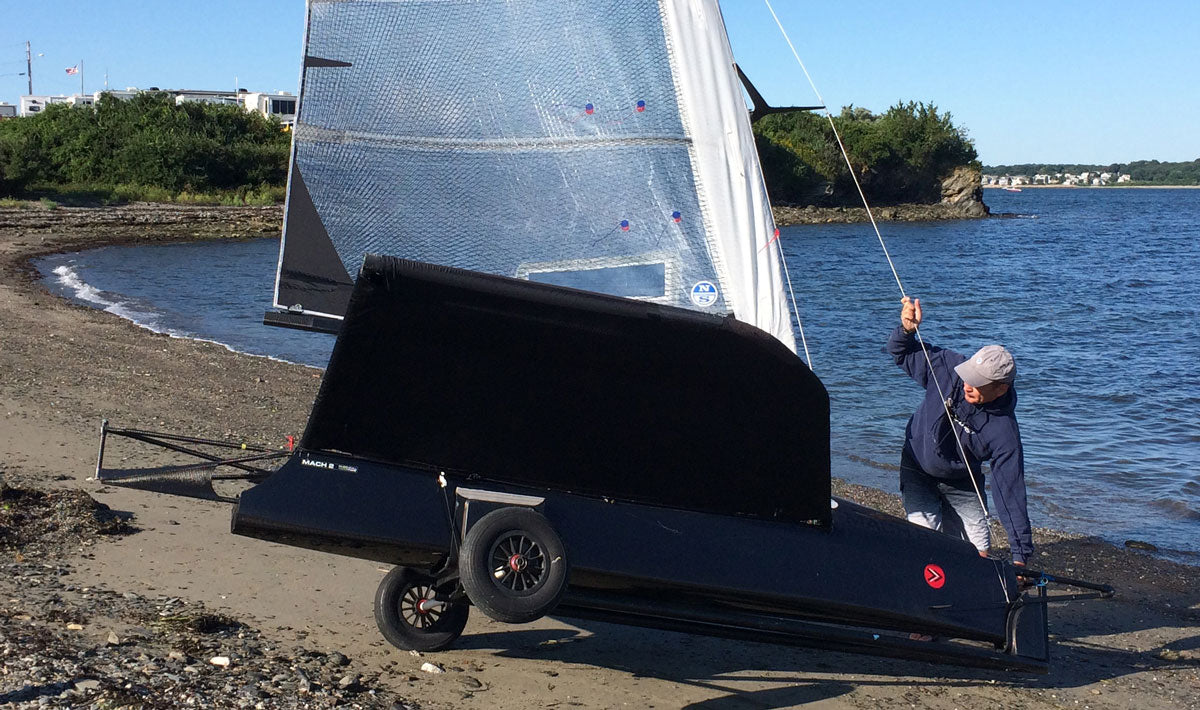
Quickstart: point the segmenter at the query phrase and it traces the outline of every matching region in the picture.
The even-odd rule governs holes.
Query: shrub
[[[873,203],[937,202],[940,198],[941,181],[958,166],[978,163],[975,148],[963,130],[954,127],[949,113],[941,114],[933,104],[900,103],[878,116],[863,108],[847,107],[833,120],[865,194]],[[857,190],[826,117],[804,112],[770,115],[755,124],[767,185],[774,199],[787,202],[823,201],[836,204],[858,203]]]
[[[170,198],[177,195],[257,189],[260,184],[284,185],[291,139],[278,122],[235,106],[189,103],[177,106],[169,93],[145,92],[123,101],[103,93],[94,107],[53,105],[35,116],[0,122],[0,194],[15,194],[35,184],[108,186],[118,197],[138,199]]]

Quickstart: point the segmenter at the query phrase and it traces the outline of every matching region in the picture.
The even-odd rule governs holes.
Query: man
[[[919,300],[902,299],[901,325],[892,332],[886,348],[900,367],[926,390],[924,399],[908,422],[902,455],[900,479],[903,503],[909,521],[967,539],[986,557],[990,540],[984,508],[984,480],[981,463],[990,460],[996,510],[1009,538],[1014,563],[1022,567],[1033,552],[1026,499],[1021,438],[1016,417],[1015,364],[1010,353],[1000,345],[987,345],[968,359],[959,353],[928,345],[930,365],[914,335],[923,317]]]

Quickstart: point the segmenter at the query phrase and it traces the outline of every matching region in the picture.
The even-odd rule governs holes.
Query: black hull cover
[[[823,385],[801,360],[770,335],[738,321],[670,307],[386,257],[366,257],[302,441],[304,449],[342,452],[364,459],[466,475],[475,478],[689,510],[794,522],[829,523],[829,400]]]

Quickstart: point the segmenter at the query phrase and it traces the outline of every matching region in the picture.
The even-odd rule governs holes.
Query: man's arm
[[[996,510],[1009,539],[1014,562],[1022,564],[1033,555],[1034,550],[1027,508],[1027,497],[1023,464],[1023,448],[1014,424],[1013,436],[1000,443],[991,460],[992,486]]]
[[[919,299],[909,299],[906,295],[902,300],[901,324],[892,331],[885,349],[893,358],[896,364],[900,367],[924,389],[928,386],[929,368],[915,336],[916,331],[922,320],[922,311]],[[939,349],[930,347],[930,357]]]

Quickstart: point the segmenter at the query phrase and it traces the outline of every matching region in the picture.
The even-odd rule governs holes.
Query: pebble
[[[1158,548],[1154,544],[1147,542],[1132,539],[1130,540],[1126,540],[1124,544],[1127,548],[1153,552],[1158,551]]]
[[[427,673],[438,674],[445,672],[444,668],[437,664],[426,662],[420,667],[420,670]]]
[[[62,622],[33,626],[13,616],[0,615],[0,675],[36,685],[39,695],[0,692],[0,705],[11,702],[20,707],[100,707],[119,699],[170,699],[169,707],[213,707],[213,698],[221,698],[220,707],[241,708],[321,709],[339,707],[413,707],[377,685],[378,677],[362,675],[347,655],[337,651],[322,652],[296,645],[289,653],[248,625],[189,626],[188,621],[214,616],[201,605],[174,597],[149,598],[129,592],[117,593],[97,587],[64,595],[67,584],[64,576],[40,574],[49,556],[41,556],[34,561],[0,562],[0,599],[7,599],[9,608],[52,609]],[[119,623],[98,638],[84,632],[89,624],[66,619],[87,620],[103,616]],[[170,618],[158,623],[157,618],[165,610]],[[69,551],[75,553],[80,545],[76,540]]]

